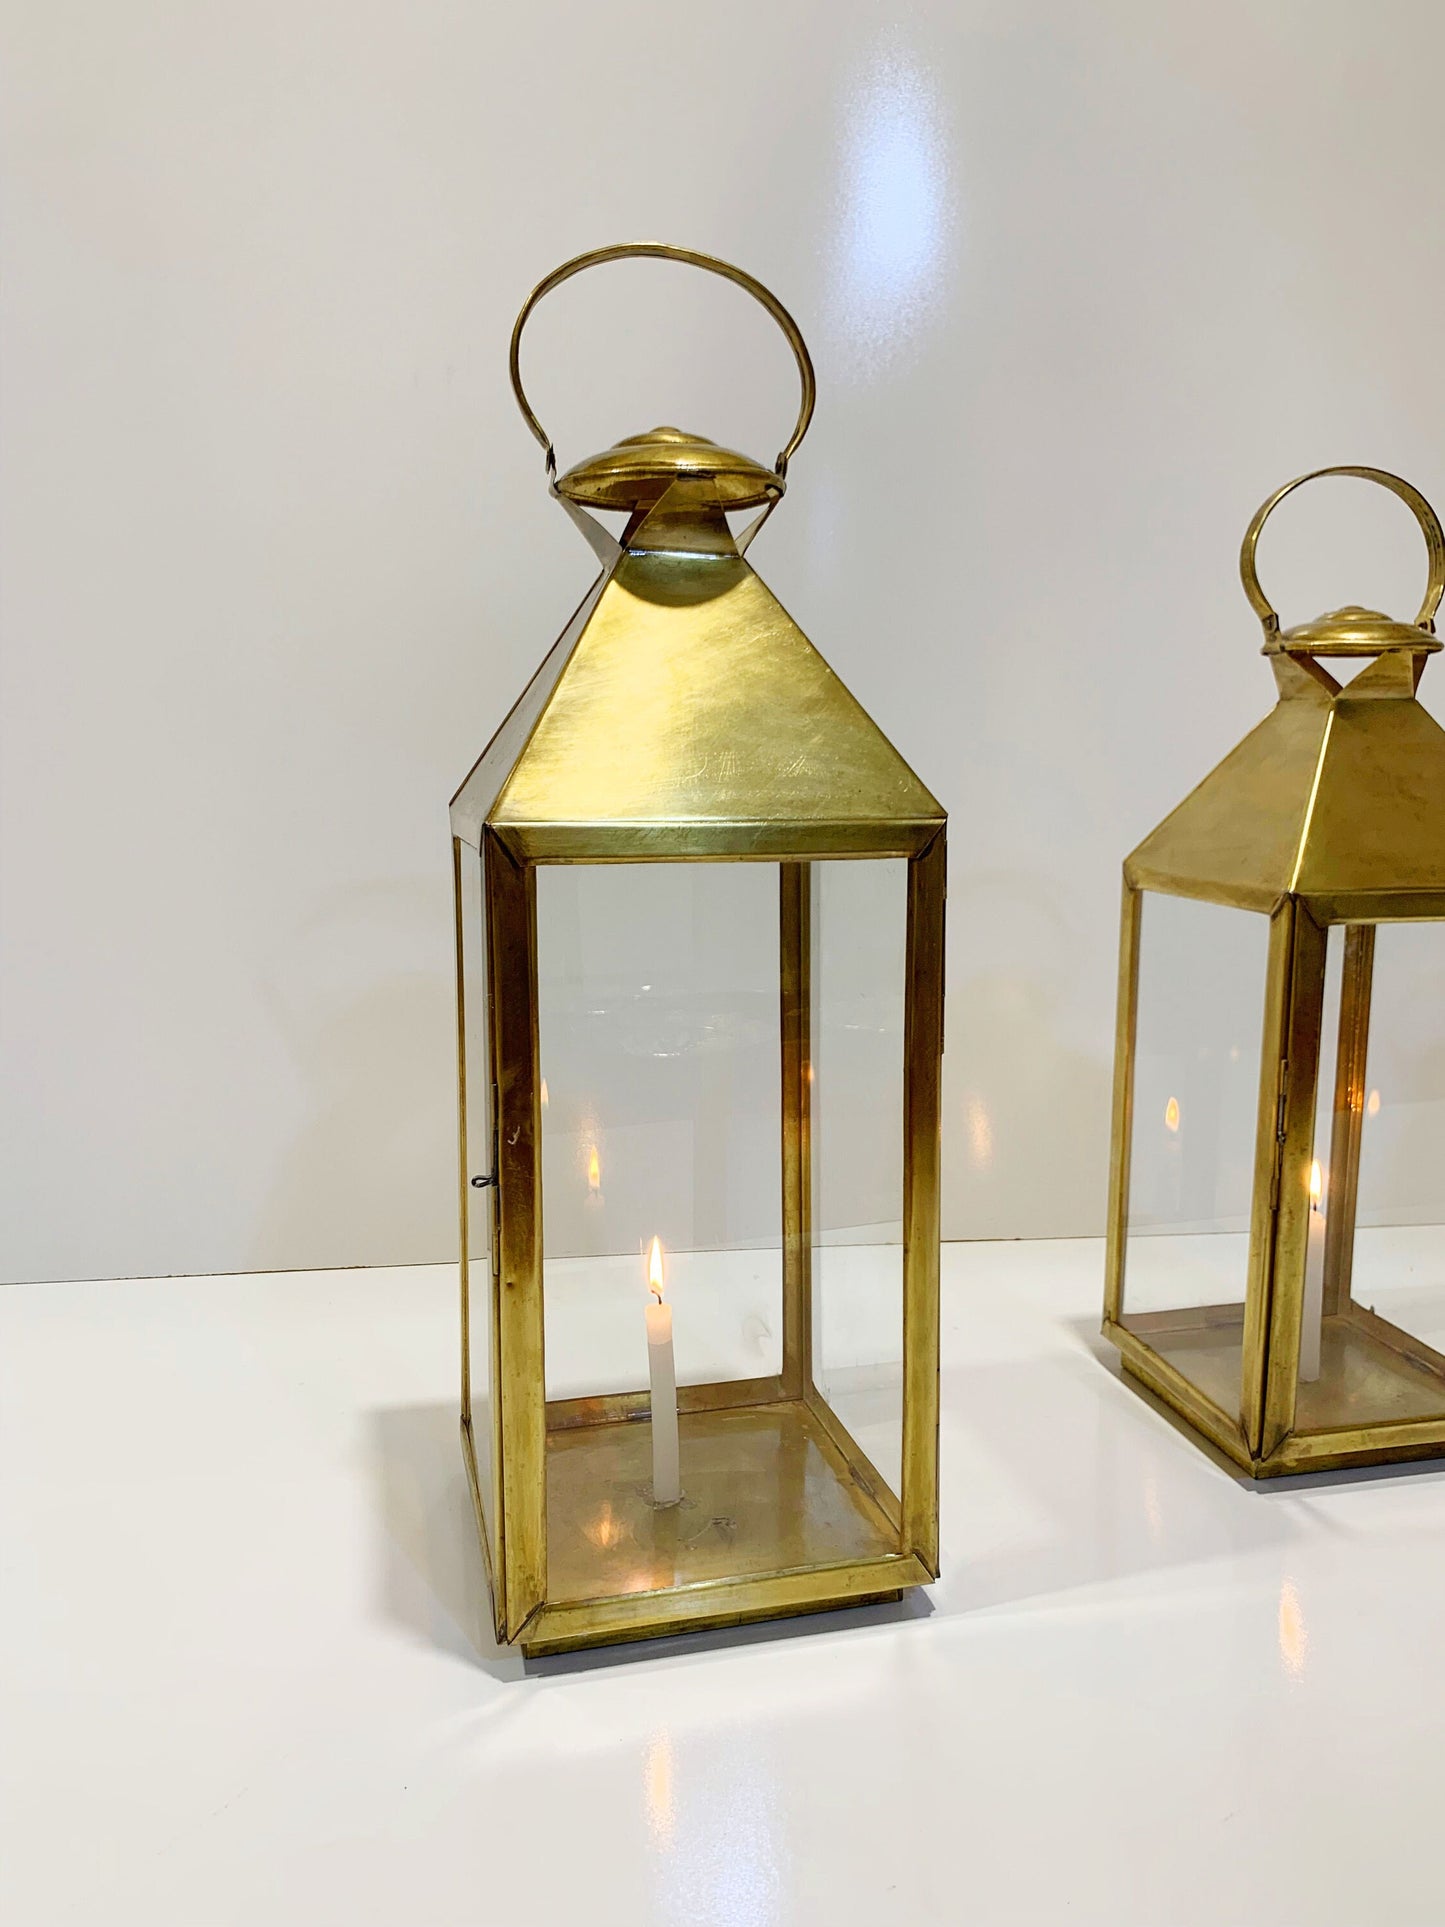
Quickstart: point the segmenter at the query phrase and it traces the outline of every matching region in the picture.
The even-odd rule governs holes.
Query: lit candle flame
[[[1373,1117],[1377,1115],[1380,1109],[1381,1101],[1379,1089],[1374,1089],[1370,1091],[1366,1107],[1367,1115]]]
[[[1319,1210],[1323,1189],[1323,1179],[1320,1161],[1316,1159],[1311,1163],[1309,1182],[1309,1188],[1312,1208]]]
[[[540,1105],[543,1110],[547,1109],[549,1104],[549,1097],[547,1080],[544,1076],[541,1081],[540,1094]]]
[[[598,1150],[594,1143],[589,1149],[587,1167],[587,1179],[589,1192],[595,1195],[600,1192],[600,1162]]]
[[[648,1263],[648,1288],[660,1304],[663,1300],[663,1271],[662,1254],[659,1237],[654,1236],[650,1249]]]
[[[1177,1099],[1171,1095],[1167,1102],[1164,1115],[1164,1121],[1167,1129],[1172,1133],[1177,1133],[1180,1125],[1180,1108]]]

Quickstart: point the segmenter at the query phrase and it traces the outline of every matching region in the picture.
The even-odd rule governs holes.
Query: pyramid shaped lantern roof
[[[1445,584],[1445,536],[1430,504],[1407,481],[1373,468],[1345,467],[1317,471],[1285,485],[1262,506],[1245,537],[1240,564],[1246,592],[1261,621],[1280,696],[1275,708],[1131,854],[1124,868],[1130,884],[1270,912],[1288,895],[1307,903],[1319,921],[1445,916],[1445,733],[1415,698],[1426,658],[1440,649],[1432,621]],[[1253,555],[1264,520],[1281,499],[1304,481],[1335,474],[1363,477],[1389,488],[1412,506],[1426,538],[1431,572],[1424,602],[1413,624],[1352,605],[1281,633],[1277,616],[1259,586]],[[1369,665],[1343,686],[1325,664],[1342,657],[1367,658]]]
[[[677,428],[656,428],[576,465],[550,486],[601,558],[602,572],[452,802],[452,830],[474,846],[487,827],[523,862],[915,855],[944,825],[944,811],[745,560],[747,545],[785,492],[787,463],[812,415],[812,370],[796,326],[769,294],[764,304],[784,320],[803,375],[804,404],[793,438],[771,468]],[[513,342],[513,385],[555,477],[553,450],[521,393],[515,348],[531,305],[557,281],[549,276],[521,313]],[[629,519],[617,537],[596,518],[595,510],[622,510]],[[645,245],[600,253],[659,252],[709,265],[710,259]],[[736,533],[727,517],[738,510],[760,510],[750,527]]]

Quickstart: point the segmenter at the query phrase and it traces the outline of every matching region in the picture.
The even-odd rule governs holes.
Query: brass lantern
[[[1413,624],[1352,605],[1283,632],[1255,572],[1256,543],[1269,512],[1308,475],[1276,491],[1248,526],[1240,560],[1245,593],[1260,619],[1280,699],[1272,712],[1125,862],[1105,1324],[1127,1370],[1255,1477],[1445,1453],[1445,734],[1415,699],[1445,581],[1445,541],[1435,512],[1411,484],[1373,468],[1346,467],[1317,472],[1366,478],[1392,491],[1413,509],[1428,544],[1429,588]],[[1330,668],[1351,657],[1367,664],[1342,686]]]
[[[462,1441],[490,1578],[498,1638],[534,1654],[892,1597],[937,1575],[939,1077],[943,1018],[944,812],[743,559],[777,501],[814,406],[814,374],[800,331],[775,296],[735,267],[679,248],[641,243],[571,259],[533,290],[515,324],[510,371],[521,413],[545,450],[550,489],[599,555],[602,572],[453,800],[461,1108]],[[775,317],[797,358],[803,401],[792,437],[771,467],[672,427],[633,436],[562,474],[520,383],[518,343],[536,302],[580,269],[634,255],[689,263],[737,282]]]

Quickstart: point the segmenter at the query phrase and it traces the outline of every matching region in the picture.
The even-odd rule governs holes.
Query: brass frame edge
[[[493,831],[484,831],[493,1061],[498,1130],[497,1210],[499,1373],[492,1393],[500,1409],[503,1541],[508,1632],[513,1637],[546,1598],[546,1438],[544,1337],[541,1282],[541,1216],[540,1107],[535,1071],[537,1062],[536,931],[535,877],[529,868],[517,866]]]
[[[1344,926],[1336,1068],[1329,1136],[1330,1209],[1326,1229],[1324,1315],[1340,1314],[1351,1302],[1354,1238],[1345,1234],[1347,1227],[1355,1228],[1367,1074],[1368,1035],[1371,1006],[1376,926],[1370,925]]]
[[[1242,1426],[1193,1385],[1183,1374],[1120,1323],[1106,1320],[1103,1335],[1118,1348],[1126,1371],[1141,1381],[1176,1414],[1199,1431],[1244,1470],[1252,1472],[1255,1466]]]
[[[1275,1239],[1281,1148],[1280,1119],[1287,1078],[1287,1033],[1294,950],[1296,905],[1286,897],[1270,919],[1264,1002],[1261,1018],[1260,1069],[1242,1355],[1240,1419],[1252,1462],[1258,1453],[1265,1423]]]
[[[547,1434],[605,1424],[636,1422],[650,1417],[650,1391],[641,1389],[545,1401]],[[787,1401],[798,1396],[787,1389],[782,1373],[745,1380],[722,1380],[677,1386],[678,1414],[746,1408]]]
[[[811,1139],[812,873],[810,864],[789,861],[779,864],[782,1287],[782,1378],[788,1397],[802,1398],[812,1386],[813,1361],[812,1148]]]
[[[924,853],[941,830],[943,820],[929,817],[893,822],[863,819],[777,824],[758,819],[712,819],[571,823],[526,821],[495,807],[484,826],[501,837],[518,862],[525,865],[741,861],[780,863],[822,860],[913,859]]]
[[[944,1043],[944,973],[947,858],[946,831],[941,828],[926,849],[910,861],[908,876],[904,1058],[903,1337],[904,1396],[901,1491],[902,1541],[934,1577],[939,1569],[939,1455],[941,1084]]]
[[[1308,1172],[1313,1145],[1323,1008],[1326,934],[1303,907],[1296,904],[1288,1002],[1282,1056],[1287,1069],[1278,1154],[1268,1326],[1264,1413],[1258,1456],[1267,1463],[1295,1426],[1309,1211]]]
[[[1109,1181],[1106,1245],[1104,1324],[1115,1323],[1122,1317],[1132,1143],[1134,1055],[1136,1042],[1139,969],[1143,906],[1142,892],[1124,878],[1122,885]]]
[[[683,1589],[542,1606],[518,1642],[527,1657],[542,1657],[583,1647],[607,1645],[869,1603],[930,1583],[932,1576],[918,1557],[900,1552],[869,1561],[719,1579]]]

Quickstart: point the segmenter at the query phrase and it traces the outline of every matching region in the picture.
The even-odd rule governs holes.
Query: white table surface
[[[1445,1471],[1428,1467],[1252,1489],[1193,1446],[1120,1378],[1096,1331],[1102,1247],[1080,1242],[947,1247],[943,1344],[944,1577],[928,1601],[536,1664],[495,1653],[483,1634],[482,1576],[454,1421],[455,1280],[449,1268],[11,1287],[0,1298],[0,1922],[169,1923],[629,1923],[1013,1922],[1410,1923],[1445,1919],[1437,1846],[1445,1648]]]

